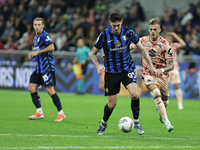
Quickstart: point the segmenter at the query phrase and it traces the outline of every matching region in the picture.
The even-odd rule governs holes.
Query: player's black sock
[[[103,119],[106,123],[109,118],[113,110],[113,109],[108,108],[108,104],[106,104],[104,108],[104,114]]]
[[[131,100],[131,108],[133,113],[133,117],[134,119],[138,119],[139,117],[140,106],[140,102],[139,98],[136,100]]]
[[[32,100],[36,108],[41,108],[40,98],[37,92],[31,94]]]
[[[54,104],[57,108],[58,111],[62,110],[62,108],[60,100],[57,94],[55,92],[55,94],[51,96]]]

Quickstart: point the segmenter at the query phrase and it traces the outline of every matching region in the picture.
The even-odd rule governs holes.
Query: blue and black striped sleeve
[[[134,44],[137,44],[139,42],[139,38],[138,37],[133,30],[130,30],[131,40]]]
[[[102,31],[99,35],[94,45],[97,49],[101,49],[105,41],[104,38],[104,32]]]
[[[50,46],[48,45],[53,44],[53,42],[50,36],[47,34],[45,37],[44,41],[46,46]]]

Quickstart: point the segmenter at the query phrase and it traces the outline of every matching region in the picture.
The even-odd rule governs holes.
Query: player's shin
[[[104,113],[103,120],[106,124],[113,111],[113,109],[111,109],[107,106],[109,105],[107,103],[104,108]]]
[[[55,92],[55,94],[51,96],[54,104],[57,108],[58,111],[61,111],[62,109],[61,103],[59,98],[57,94]]]
[[[43,113],[42,110],[40,100],[40,98],[37,92],[33,93],[31,95],[34,106],[35,105],[37,113],[43,114],[41,113]]]
[[[139,117],[140,106],[140,102],[139,98],[136,100],[132,100],[131,98],[131,107],[133,115],[134,121],[138,121]]]
[[[157,88],[153,90],[154,100],[155,105],[157,109],[163,120],[167,120],[165,119],[169,120],[168,119],[166,112],[165,106],[161,98],[161,96],[160,92],[158,88]]]

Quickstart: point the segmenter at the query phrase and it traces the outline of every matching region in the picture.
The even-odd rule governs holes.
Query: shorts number
[[[128,77],[131,78],[135,78],[136,75],[135,72],[130,72],[129,74],[128,72]]]
[[[42,76],[42,77],[45,83],[46,80],[47,82],[48,80],[49,79],[47,75],[46,74]]]

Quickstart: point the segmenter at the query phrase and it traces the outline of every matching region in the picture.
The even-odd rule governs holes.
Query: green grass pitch
[[[158,119],[158,114],[155,108],[154,103],[152,98],[140,98],[140,122],[145,131],[144,135],[138,135],[135,129],[129,133],[123,133],[118,128],[118,122],[121,117],[126,116],[132,117],[129,97],[118,97],[118,103],[109,120],[107,129],[103,136],[97,135],[96,132],[103,115],[103,109],[107,101],[107,97],[100,95],[88,95],[90,94],[81,95],[62,93],[58,93],[62,103],[63,109],[67,117],[66,119],[61,122],[54,122],[57,116],[57,112],[56,108],[53,104],[51,97],[46,92],[39,92],[45,118],[41,120],[28,120],[28,116],[32,115],[35,111],[35,107],[32,103],[29,92],[19,91],[0,90],[0,112],[1,116],[0,127],[0,149],[82,149],[160,149],[200,149],[200,101],[194,100],[184,100],[184,110],[178,110],[177,106],[177,102],[175,99],[171,99],[167,108],[168,117],[174,127],[172,132],[168,133],[164,124],[160,123]]]

